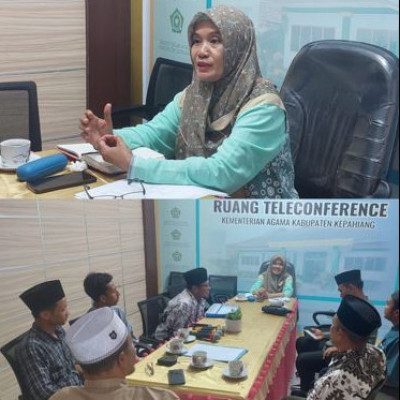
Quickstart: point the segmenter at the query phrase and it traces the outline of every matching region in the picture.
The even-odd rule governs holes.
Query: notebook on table
[[[230,312],[235,312],[238,308],[237,306],[225,304],[217,303],[213,303],[208,309],[205,314],[206,317],[213,318],[225,318],[227,314],[232,313]]]

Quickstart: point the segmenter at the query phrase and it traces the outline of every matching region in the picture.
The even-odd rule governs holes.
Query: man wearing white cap
[[[170,338],[175,335],[178,329],[186,327],[194,323],[204,317],[204,313],[206,301],[205,299],[208,298],[210,290],[208,279],[208,274],[206,268],[196,268],[185,272],[184,277],[188,287],[170,301],[163,314],[161,322],[158,326],[155,333],[156,339],[165,340]]]
[[[147,387],[128,387],[125,381],[125,377],[134,371],[135,351],[131,338],[126,327],[119,317],[109,307],[104,307],[86,314],[73,324],[67,332],[66,340],[74,356],[84,373],[85,379],[84,386],[79,386],[64,388],[52,396],[50,400],[131,400],[135,399],[146,400],[179,400],[173,392],[167,390]]]

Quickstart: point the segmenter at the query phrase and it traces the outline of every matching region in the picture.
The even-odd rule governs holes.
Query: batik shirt
[[[65,341],[65,332],[61,326],[56,328],[56,333],[57,337],[54,337],[40,328],[37,324],[34,323],[28,335],[17,351],[17,359],[22,371],[23,383],[25,389],[30,396],[30,400],[46,400],[54,393],[63,387],[81,385],[83,381],[75,369],[74,360],[72,355]]]
[[[178,329],[191,325],[200,319],[204,317],[205,299],[197,300],[189,290],[186,289],[171,300],[168,305],[163,314],[161,323],[158,326],[155,333],[155,337],[160,340],[168,339],[174,335]]]
[[[383,352],[368,343],[363,350],[351,350],[335,355],[330,364],[327,373],[315,383],[314,388],[307,398],[307,400],[346,400],[365,399],[374,387],[385,378],[386,369],[385,364],[386,360]]]

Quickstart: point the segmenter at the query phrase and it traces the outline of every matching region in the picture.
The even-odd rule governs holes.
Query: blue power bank
[[[22,165],[16,169],[17,178],[21,181],[31,181],[48,176],[64,169],[68,162],[67,156],[63,154],[52,155],[46,156],[37,160]]]

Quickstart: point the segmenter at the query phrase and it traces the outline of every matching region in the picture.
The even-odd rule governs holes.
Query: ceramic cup
[[[195,351],[192,355],[192,362],[193,366],[198,367],[202,367],[206,365],[207,363],[207,352],[205,351]]]
[[[241,375],[243,371],[244,367],[243,361],[239,360],[233,360],[228,363],[229,373],[232,377],[237,377]]]
[[[29,160],[30,152],[30,148],[31,142],[27,139],[8,139],[1,142],[0,145],[1,160],[3,165],[11,167],[17,167],[25,163]]]
[[[180,328],[178,331],[178,337],[184,340],[187,340],[190,334],[190,329],[188,328]]]
[[[184,344],[182,339],[178,338],[173,338],[169,343],[169,347],[172,352],[176,352],[177,353],[182,351],[184,347]]]

